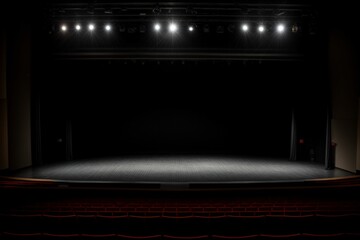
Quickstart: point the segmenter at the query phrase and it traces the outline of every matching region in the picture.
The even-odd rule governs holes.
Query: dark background
[[[66,122],[71,122],[73,142],[73,153],[75,158],[118,156],[126,154],[229,154],[270,157],[289,157],[290,146],[291,114],[295,110],[299,120],[299,127],[306,125],[301,133],[312,146],[320,148],[321,141],[324,136],[326,96],[319,74],[321,67],[301,62],[187,62],[149,61],[145,62],[111,61],[54,61],[48,71],[52,73],[51,78],[42,82],[41,103],[42,107],[44,142],[49,145],[44,146],[46,159],[65,158],[54,154],[54,148],[64,148]],[[298,71],[305,68],[312,69],[311,71]]]

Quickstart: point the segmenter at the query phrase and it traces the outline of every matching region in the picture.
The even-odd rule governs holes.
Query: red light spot
[[[299,142],[300,144],[304,144],[304,139],[300,139]]]

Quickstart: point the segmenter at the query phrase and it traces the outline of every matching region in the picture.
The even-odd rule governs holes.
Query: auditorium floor
[[[351,173],[339,169],[331,170],[325,170],[324,165],[310,162],[295,162],[284,159],[251,158],[239,157],[199,156],[152,156],[150,157],[129,157],[82,160],[52,164],[34,168],[28,168],[14,173],[14,177],[45,179],[68,181],[111,182],[132,183],[220,183],[286,181],[301,181],[311,179],[333,178],[351,176]]]

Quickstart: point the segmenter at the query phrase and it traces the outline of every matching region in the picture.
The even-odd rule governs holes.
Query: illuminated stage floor
[[[294,162],[283,159],[278,159],[227,157],[205,157],[195,156],[191,157],[187,156],[167,157],[131,157],[92,159],[90,160],[79,160],[70,162],[66,162],[22,170],[15,173],[14,177],[58,180],[63,181],[111,182],[130,183],[234,183],[239,182],[300,181],[313,179],[333,178],[351,176],[354,174],[338,169],[332,170],[325,170],[324,165],[310,162]]]

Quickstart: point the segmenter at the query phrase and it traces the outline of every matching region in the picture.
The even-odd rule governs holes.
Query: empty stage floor
[[[325,170],[324,165],[310,162],[296,162],[283,159],[250,158],[240,157],[227,157],[185,156],[157,157],[153,156],[151,157],[134,157],[102,158],[87,160],[79,160],[48,165],[35,168],[29,168],[16,172],[13,177],[45,179],[72,181],[107,182],[136,183],[161,183],[165,182],[184,183],[206,183],[249,182],[286,181],[299,181],[311,179],[333,178],[351,176],[354,174],[338,169],[332,170]]]

